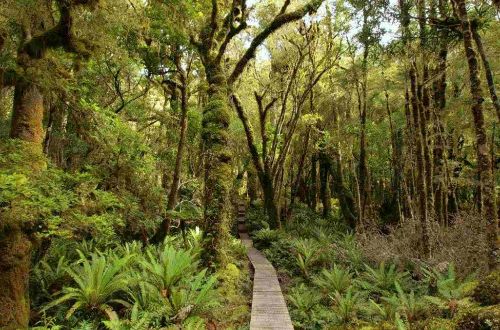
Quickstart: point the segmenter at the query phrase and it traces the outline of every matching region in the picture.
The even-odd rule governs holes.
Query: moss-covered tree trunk
[[[429,226],[426,189],[425,172],[425,164],[424,149],[423,147],[425,142],[422,133],[422,125],[423,115],[422,106],[418,103],[417,89],[416,64],[414,61],[409,71],[409,73],[411,88],[411,99],[413,123],[413,128],[415,151],[416,155],[417,175],[416,191],[418,198],[419,215],[421,224],[421,243],[424,257],[429,257],[430,255]]]
[[[208,84],[208,101],[203,110],[202,131],[202,136],[205,153],[204,163],[205,175],[204,201],[205,209],[205,233],[208,240],[207,249],[207,254],[210,263],[214,261],[214,256],[223,257],[225,243],[229,237],[230,218],[229,201],[229,195],[232,180],[231,161],[232,157],[228,145],[228,129],[230,122],[230,111],[226,80],[221,68],[217,66],[206,66],[205,68]]]
[[[484,70],[488,88],[493,105],[495,109],[498,121],[500,121],[500,101],[497,94],[495,85],[493,71],[490,64],[485,50],[483,46],[482,39],[478,31],[477,26],[471,24],[471,32],[481,58]]]
[[[498,267],[499,242],[498,237],[498,216],[496,206],[496,197],[494,180],[491,169],[492,161],[489,152],[483,110],[483,104],[484,100],[479,75],[479,67],[477,57],[473,45],[473,37],[470,23],[466,7],[464,0],[454,0],[458,17],[460,19],[463,36],[464,49],[467,60],[469,70],[470,90],[472,98],[471,103],[471,110],[474,124],[476,139],[476,149],[481,195],[482,199],[480,202],[483,206],[484,214],[488,228],[487,236],[490,249],[489,261],[489,265],[492,270]]]
[[[40,149],[44,136],[43,124],[44,106],[43,97],[38,88],[35,84],[20,79],[15,85],[13,111],[12,118],[10,137],[18,139],[36,144],[40,144]]]
[[[278,213],[278,209],[276,205],[276,200],[275,202],[276,195],[273,182],[271,177],[269,173],[263,173],[261,180],[262,189],[263,189],[264,204],[266,211],[267,216],[268,214],[270,228],[274,229],[280,227],[280,222]]]
[[[10,137],[24,142],[25,152],[31,153],[30,161],[25,164],[32,175],[38,173],[46,166],[42,155],[44,136],[43,122],[44,110],[43,96],[32,76],[18,75],[18,72],[29,72],[35,62],[44,58],[48,49],[63,48],[65,51],[87,56],[88,53],[82,41],[72,35],[72,28],[73,20],[71,11],[73,7],[94,4],[98,1],[84,0],[59,1],[59,22],[47,30],[35,24],[36,20],[27,23],[23,28],[28,32],[19,39],[23,42],[18,46],[17,63],[18,69],[10,80],[14,86],[14,95]],[[24,219],[10,219],[0,218],[0,329],[28,329],[30,311],[29,309],[28,282],[30,269],[31,249],[30,232],[25,229]],[[42,9],[37,14],[42,16],[46,13]]]
[[[447,77],[446,73],[448,50],[448,33],[444,28],[442,31],[438,31],[439,39],[438,63],[434,74],[439,78],[433,82],[434,96],[434,128],[435,140],[433,154],[434,168],[433,172],[434,190],[434,208],[436,217],[441,224],[448,224],[448,187],[446,178],[447,174],[445,166],[445,145],[446,141],[444,137],[444,128],[442,118],[446,105],[446,93]],[[439,0],[438,10],[439,8],[440,18],[445,19],[446,17],[445,1]]]
[[[30,310],[28,292],[28,284],[31,258],[31,242],[19,226],[12,226],[14,227],[4,228],[0,231],[0,329],[6,330],[28,329]]]
[[[0,219],[0,329],[24,329],[28,327],[30,311],[28,292],[28,285],[31,256],[31,242],[28,235],[24,232],[22,219]],[[43,121],[44,107],[43,98],[37,86],[22,79],[18,79],[15,88],[10,137],[27,142],[27,151],[38,154],[33,156],[35,160],[42,152],[42,143],[44,138]],[[39,163],[27,164],[33,174],[41,169]]]
[[[252,164],[249,164],[247,170],[247,193],[250,203],[251,204],[252,204],[257,200],[258,196],[258,179],[257,174],[255,168]]]
[[[173,209],[177,201],[177,197],[179,188],[181,169],[185,144],[186,137],[187,123],[187,109],[188,111],[187,102],[186,87],[182,85],[181,90],[181,111],[179,139],[177,150],[176,159],[171,188],[169,193],[167,207],[169,209]]]

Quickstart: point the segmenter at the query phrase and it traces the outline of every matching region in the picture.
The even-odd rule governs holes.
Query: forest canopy
[[[500,68],[499,3],[495,0],[4,0],[0,2],[0,329],[248,329],[251,312],[253,269],[247,259],[250,249],[237,238],[243,232],[276,270],[295,329],[498,329],[500,325],[499,219],[500,163],[500,102],[497,89]]]

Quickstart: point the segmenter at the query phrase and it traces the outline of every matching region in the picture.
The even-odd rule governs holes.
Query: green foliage
[[[424,303],[420,298],[416,296],[413,290],[408,293],[405,293],[398,282],[395,282],[394,285],[396,290],[396,294],[394,294],[390,297],[381,297],[389,306],[390,304],[392,310],[395,310],[394,319],[396,320],[398,315],[401,315],[406,322],[411,323],[425,315],[426,307]]]
[[[454,329],[461,330],[494,330],[500,327],[500,305],[495,305],[493,306],[473,308],[468,310],[462,315],[461,315],[457,321],[456,328]]]
[[[336,323],[346,325],[354,322],[360,317],[363,310],[364,304],[361,292],[354,292],[352,288],[349,288],[344,295],[338,292],[337,292],[331,297],[333,301],[332,309]]]
[[[149,284],[159,289],[165,297],[170,296],[172,288],[182,280],[184,276],[193,272],[197,267],[198,262],[195,255],[192,254],[190,250],[175,249],[168,241],[158,249],[151,247],[146,252],[146,258],[139,263],[145,274],[145,281]]]
[[[184,284],[178,288],[174,288],[171,293],[167,297],[171,304],[172,309],[174,313],[173,320],[176,322],[182,322],[193,314],[202,313],[213,307],[218,306],[214,289],[214,286],[216,282],[216,277],[212,276],[206,276],[206,269],[193,275]]]
[[[278,241],[280,238],[280,232],[277,230],[273,230],[265,228],[264,228],[253,233],[252,237],[254,244],[255,247],[259,249],[265,249],[269,248],[272,244],[274,242]]]
[[[255,205],[251,206],[247,209],[246,216],[246,222],[247,228],[250,233],[263,229],[269,229],[268,218],[262,205]]]
[[[357,280],[358,285],[372,294],[376,296],[386,296],[393,292],[397,292],[397,285],[405,285],[409,276],[408,272],[399,272],[397,269],[395,264],[386,265],[382,262],[377,268],[373,268],[365,264],[365,272],[362,273],[360,279]]]
[[[167,238],[164,244],[158,247],[150,246],[143,248],[140,242],[132,242],[100,250],[95,242],[56,244],[35,268],[36,280],[32,281],[33,290],[46,292],[36,301],[35,309],[42,311],[40,323],[46,326],[63,325],[73,328],[89,327],[95,329],[100,324],[110,329],[146,329],[172,325],[187,326],[197,326],[204,323],[204,318],[212,313],[214,308],[219,306],[220,297],[217,290],[217,277],[198,267],[200,248],[197,242],[201,236],[200,230],[191,230],[187,239],[192,248],[182,248],[187,241],[180,236]],[[76,257],[67,252],[70,245],[83,247],[84,253],[79,249]],[[55,297],[51,292],[62,287]],[[91,323],[81,322],[85,320]]]
[[[51,295],[61,290],[60,285],[65,284],[69,278],[67,270],[70,265],[70,262],[64,255],[59,257],[56,264],[54,266],[46,260],[42,260],[33,268],[31,281],[37,284],[32,293],[36,299],[35,300],[35,304],[45,300],[50,299]]]
[[[64,286],[61,292],[62,296],[53,301],[42,309],[44,311],[63,303],[68,302],[72,302],[72,307],[66,312],[66,318],[70,317],[78,310],[83,310],[89,315],[93,316],[104,313],[109,314],[113,312],[112,304],[117,304],[128,307],[129,303],[121,299],[117,298],[117,293],[125,291],[129,283],[126,273],[121,271],[128,264],[132,256],[111,260],[108,256],[93,254],[90,260],[79,250],[80,258],[76,266],[66,268],[66,272],[72,279],[76,286]]]
[[[237,257],[239,258],[234,261],[238,264],[232,263],[227,264],[225,268],[219,270],[215,275],[219,281],[219,284],[216,291],[218,298],[217,300],[221,303],[221,308],[217,308],[214,313],[214,317],[221,328],[247,324],[250,316],[250,308],[249,306],[252,288],[252,283],[250,279],[246,254]]]
[[[264,250],[264,253],[269,261],[278,268],[281,272],[286,273],[290,275],[295,274],[299,272],[297,265],[295,256],[293,252],[294,250],[294,244],[291,238],[285,236],[278,240],[279,241],[272,242],[269,249]]]
[[[352,273],[347,269],[345,269],[338,265],[334,265],[334,267],[330,270],[322,269],[321,273],[314,278],[313,281],[324,293],[331,295],[337,293],[343,294],[350,288],[353,283]]]
[[[131,310],[129,319],[120,319],[115,313],[111,314],[110,319],[102,322],[106,327],[106,329],[113,330],[137,330],[146,329],[150,321],[150,317],[147,312],[141,313],[137,305],[134,305]]]
[[[480,279],[478,284],[473,292],[473,299],[483,305],[491,305],[500,304],[500,271],[495,271],[485,277]]]
[[[315,240],[311,239],[301,239],[294,242],[294,252],[296,260],[297,265],[305,278],[309,278],[313,267],[320,259],[321,248]]]
[[[324,323],[323,316],[325,315],[319,304],[322,297],[316,292],[307,287],[303,283],[292,289],[287,296],[288,301],[292,307],[291,312],[291,316],[294,321],[294,325],[298,327],[313,328],[318,326]]]
[[[447,311],[453,317],[457,310],[461,305],[468,304],[463,299],[472,292],[473,284],[470,278],[460,281],[457,277],[455,270],[454,265],[450,264],[446,272],[442,273],[435,269],[424,270],[428,282],[436,285],[437,291],[437,296],[426,296],[425,298],[430,302],[440,308]]]

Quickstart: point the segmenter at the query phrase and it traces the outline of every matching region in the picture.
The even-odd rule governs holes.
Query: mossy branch
[[[77,6],[94,6],[99,0],[56,0],[59,8],[60,19],[57,25],[43,33],[34,37],[24,44],[20,52],[26,54],[33,58],[37,59],[42,58],[47,50],[62,47],[68,52],[75,53],[87,58],[89,55],[89,50],[90,46],[86,41],[76,38],[72,33],[73,23],[72,10]]]
[[[298,9],[289,13],[281,13],[276,16],[270,24],[253,39],[249,47],[241,58],[237,63],[233,71],[228,80],[228,84],[232,85],[241,74],[248,63],[255,55],[257,48],[272,34],[283,26],[287,24],[300,19],[306,15],[315,12],[323,2],[325,0],[311,0],[310,2]]]
[[[252,129],[249,122],[240,100],[235,94],[231,95],[231,100],[233,104],[237,111],[239,117],[243,124],[250,153],[255,167],[258,173],[260,174],[264,172],[264,168],[259,156],[255,142]]]

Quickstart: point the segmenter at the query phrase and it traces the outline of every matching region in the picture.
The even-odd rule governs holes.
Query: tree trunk
[[[31,243],[29,237],[23,231],[21,223],[8,224],[0,222],[0,329],[24,329],[28,328],[30,310],[28,292],[28,285],[31,257]],[[30,144],[29,151],[41,155],[44,137],[43,124],[44,105],[42,95],[36,85],[21,79],[15,86],[13,110],[10,135],[11,138],[22,140]],[[34,163],[29,165],[33,173],[39,171],[43,165]]]
[[[447,32],[443,30],[439,33],[440,39],[440,47],[438,55],[438,65],[436,71],[437,78],[434,83],[434,107],[435,111],[434,116],[434,127],[435,141],[433,154],[434,162],[434,168],[433,172],[434,182],[434,209],[436,217],[441,224],[448,224],[447,207],[447,182],[446,177],[447,173],[444,172],[444,165],[445,161],[444,156],[445,145],[444,132],[444,128],[442,122],[442,115],[446,106],[446,70],[448,49]],[[444,1],[440,0],[439,7],[440,15],[443,20],[446,17],[444,11]]]
[[[205,151],[204,162],[205,177],[204,198],[205,209],[204,214],[205,221],[204,226],[207,243],[206,253],[209,265],[213,262],[215,257],[220,259],[224,249],[225,244],[229,238],[230,219],[229,196],[232,175],[231,166],[232,155],[228,147],[230,116],[229,104],[226,81],[221,68],[207,65],[205,69],[208,83],[208,101],[203,110],[202,129],[202,138]]]
[[[27,329],[30,315],[30,310],[28,292],[28,286],[31,257],[31,243],[28,237],[24,234],[19,226],[15,226],[11,228],[3,228],[0,232],[0,329],[8,330]]]
[[[274,186],[271,178],[269,173],[264,173],[261,179],[261,183],[263,191],[264,204],[266,211],[267,216],[268,214],[269,220],[269,224],[270,228],[274,229],[279,227],[279,220],[278,209],[276,205],[275,196]]]
[[[60,168],[65,168],[66,164],[64,156],[64,152],[66,133],[67,117],[68,115],[65,107],[60,104],[52,104],[49,116],[49,122],[47,126],[45,142],[44,143],[44,151],[50,160]]]
[[[174,208],[176,204],[177,200],[180,179],[183,157],[186,136],[187,124],[187,114],[188,108],[187,101],[186,88],[184,85],[181,89],[181,111],[179,139],[177,149],[176,159],[172,182],[170,192],[168,197],[167,208],[170,210]]]
[[[330,173],[328,157],[324,152],[320,152],[319,157],[320,179],[320,198],[322,202],[323,207],[322,214],[324,218],[328,218],[331,213],[331,199],[329,181],[329,171]]]
[[[44,136],[43,124],[44,106],[43,97],[37,86],[32,83],[21,80],[15,85],[13,110],[10,137],[19,139],[27,142],[31,142],[40,146],[41,149]]]
[[[292,180],[291,181],[291,190],[290,207],[290,211],[292,211],[294,204],[296,196],[297,197],[302,179],[305,162],[308,151],[311,129],[310,127],[307,131],[303,150],[301,154],[298,166],[297,173],[294,181],[293,178],[293,171],[291,171]]]
[[[310,181],[309,200],[309,206],[312,210],[316,211],[317,201],[317,156],[312,154],[311,159],[311,168],[310,177],[311,183]]]
[[[500,101],[497,95],[495,86],[493,73],[485,51],[483,46],[481,37],[478,31],[476,26],[471,26],[472,31],[471,32],[477,47],[477,49],[480,55],[485,72],[486,79],[492,102],[495,109],[498,121],[500,122]]]
[[[425,142],[423,138],[421,127],[421,122],[423,113],[419,104],[417,96],[417,80],[415,67],[415,63],[413,62],[409,71],[412,97],[411,98],[413,122],[413,128],[416,157],[417,169],[417,186],[416,184],[419,206],[419,215],[421,223],[421,230],[422,234],[421,239],[423,254],[426,258],[430,256],[429,226],[427,207],[427,201],[425,175],[425,168],[423,151],[424,151],[423,145]]]
[[[329,166],[331,172],[332,178],[332,187],[331,191],[333,192],[334,196],[338,198],[341,212],[344,218],[351,229],[355,229],[357,216],[354,208],[355,203],[354,198],[351,192],[345,187],[343,175],[342,164],[342,159],[340,154],[338,150],[333,150],[334,159],[334,163]]]
[[[360,110],[360,124],[361,128],[360,137],[359,166],[359,194],[360,208],[359,213],[360,219],[360,223],[365,223],[366,211],[368,205],[369,189],[366,146],[366,127],[367,105],[367,62],[369,51],[368,45],[364,44],[364,49],[362,65],[362,80],[361,84],[362,90],[361,100],[358,97],[358,101]],[[365,15],[365,20],[366,18],[366,12]]]
[[[187,91],[184,79],[181,78],[182,82],[180,87],[181,97],[180,107],[181,111],[181,116],[179,126],[180,130],[175,163],[173,175],[167,200],[167,211],[173,210],[176,206],[183,159],[183,154],[185,146],[185,139],[187,127],[187,113],[188,109],[187,98]],[[157,243],[162,242],[169,233],[172,219],[169,215],[166,215],[162,222],[158,231],[151,240],[152,242]],[[178,109],[178,96],[176,87],[173,87],[171,102],[171,107],[174,109]]]
[[[258,179],[256,171],[254,166],[250,163],[248,166],[247,173],[247,194],[250,200],[250,205],[251,205],[257,200],[258,196]]]
[[[466,7],[464,0],[454,0],[461,25],[463,36],[464,49],[468,64],[470,84],[470,90],[472,98],[471,112],[472,112],[476,138],[477,165],[480,178],[480,182],[483,210],[488,226],[488,243],[490,248],[489,265],[491,269],[495,269],[498,264],[498,217],[496,207],[496,200],[494,179],[491,171],[492,165],[492,161],[490,157],[483,112],[483,96],[479,76],[479,70],[477,58],[472,42],[473,37]]]

